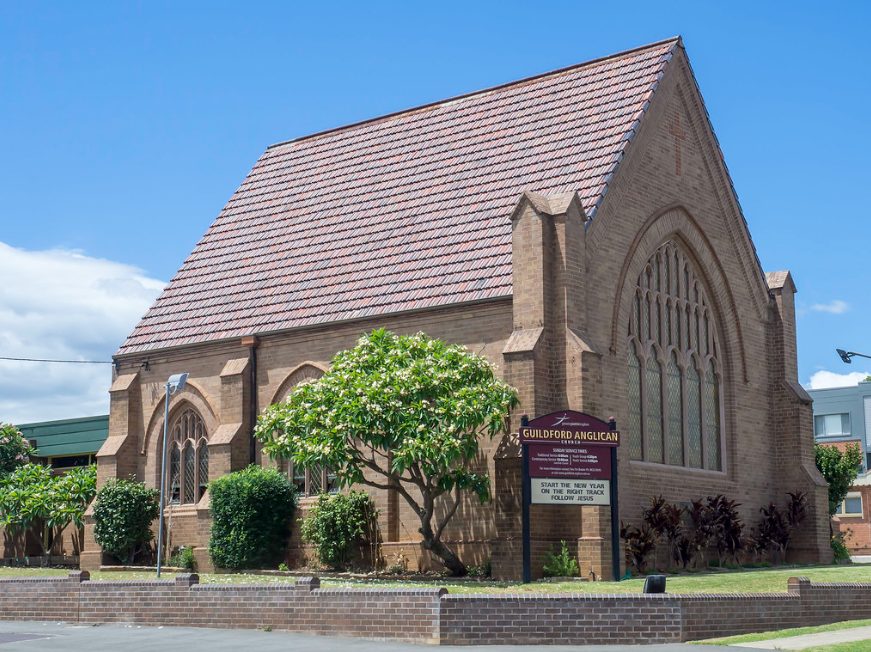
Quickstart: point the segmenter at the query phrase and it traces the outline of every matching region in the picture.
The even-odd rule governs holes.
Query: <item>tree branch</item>
[[[449,522],[456,512],[461,501],[461,495],[459,489],[455,487],[454,494],[454,503],[441,520],[436,530],[434,537],[435,540],[440,540],[441,535],[448,522]]]

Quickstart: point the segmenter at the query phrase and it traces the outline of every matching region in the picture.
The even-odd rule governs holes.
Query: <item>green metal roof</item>
[[[37,453],[37,458],[48,458],[62,456],[92,454],[97,452],[108,435],[108,427],[109,419],[108,415],[32,423],[18,425],[19,429],[27,440],[36,441]]]

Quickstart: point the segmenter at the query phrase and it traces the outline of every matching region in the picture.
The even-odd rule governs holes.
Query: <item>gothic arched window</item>
[[[207,442],[208,438],[203,420],[193,408],[185,408],[173,421],[170,430],[170,439],[167,443],[170,461],[169,486],[170,501],[177,504],[181,503],[186,504],[198,502],[205,492],[209,477],[209,463]]]
[[[322,493],[337,493],[339,489],[338,479],[335,473],[326,466],[316,465],[306,468],[296,465],[290,460],[281,460],[281,468],[295,486],[299,496],[303,497],[316,496]],[[285,382],[281,388],[288,387],[281,400],[287,400],[294,390],[304,385],[315,381],[323,375],[323,371],[311,365],[306,365],[296,370]]]
[[[673,241],[662,244],[649,260],[637,280],[628,330],[628,446],[630,459],[722,471],[722,383],[720,375],[720,346],[711,304],[703,286],[691,263]]]

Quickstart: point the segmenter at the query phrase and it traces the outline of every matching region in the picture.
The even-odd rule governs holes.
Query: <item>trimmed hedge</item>
[[[209,489],[213,522],[209,544],[209,554],[216,567],[230,569],[273,567],[281,558],[286,546],[296,502],[295,490],[288,478],[275,470],[252,465],[243,470],[226,475],[210,482]]]
[[[133,563],[137,555],[144,550],[154,537],[150,524],[159,516],[159,495],[157,490],[146,487],[143,483],[125,479],[114,479],[109,481],[97,492],[94,507],[95,528],[94,532],[96,541],[105,552],[126,563]]]

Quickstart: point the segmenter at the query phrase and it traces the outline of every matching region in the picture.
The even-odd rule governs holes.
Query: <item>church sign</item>
[[[593,505],[606,506],[610,504],[610,481],[603,480],[550,479],[544,478],[531,478],[531,503],[536,504],[584,505]]]
[[[523,478],[523,580],[528,583],[531,579],[530,529],[530,505],[611,506],[612,554],[614,578],[619,580],[619,541],[617,499],[617,469],[616,450],[620,442],[620,434],[613,419],[606,422],[586,414],[570,410],[564,410],[539,417],[530,421],[524,415],[519,433],[522,450]]]
[[[610,452],[609,448],[604,446],[567,446],[563,444],[536,444],[529,447],[529,464],[530,478],[554,478],[610,480],[611,473]]]

